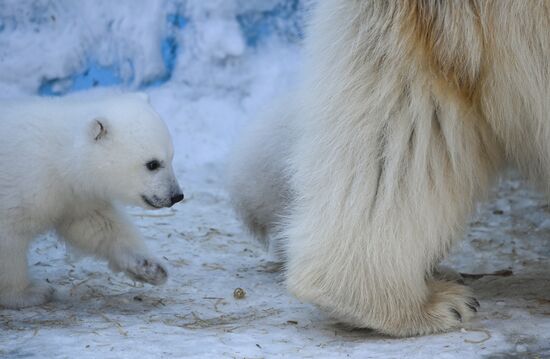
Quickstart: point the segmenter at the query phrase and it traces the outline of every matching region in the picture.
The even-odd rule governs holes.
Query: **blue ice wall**
[[[64,78],[44,79],[38,90],[39,95],[53,96],[65,94],[70,92],[93,88],[100,86],[108,86],[130,84],[135,80],[133,75],[123,80],[120,74],[120,64],[114,64],[110,66],[101,66],[94,58],[88,58],[85,70]],[[160,50],[165,70],[163,75],[151,81],[140,84],[140,87],[157,86],[165,82],[170,79],[175,65],[178,54],[178,44],[173,35],[168,35],[160,42]],[[184,29],[187,23],[187,19],[181,15],[177,14],[167,14],[166,20],[168,27],[175,31]],[[127,65],[133,70],[133,63],[131,59],[127,59]],[[70,83],[70,86],[66,86],[65,83]]]
[[[140,88],[160,85],[171,79],[179,53],[185,50],[185,44],[178,43],[175,33],[185,29],[189,21],[185,13],[172,13],[165,17],[167,31],[164,39],[160,42],[158,51],[161,53],[164,65],[164,73],[157,78],[138,84],[134,84],[134,76],[122,78],[120,69],[122,65],[126,68],[134,69],[132,59],[127,59],[125,64],[113,64],[108,66],[100,65],[95,58],[87,58],[85,69],[64,78],[45,78],[38,89],[38,94],[51,96],[62,95],[70,92],[93,88],[99,86],[128,85],[132,84]],[[303,10],[303,0],[280,0],[270,9],[259,11],[251,10],[235,15],[246,42],[247,47],[256,51],[260,48],[263,43],[276,36],[286,41],[297,41],[302,37],[304,24],[300,15]],[[0,23],[0,32],[4,25]]]
[[[287,0],[279,3],[272,9],[260,12],[254,11],[250,11],[236,16],[248,46],[256,47],[263,41],[275,34],[283,36],[289,41],[293,41],[303,36],[303,23],[300,16],[298,16],[301,9],[299,0]]]

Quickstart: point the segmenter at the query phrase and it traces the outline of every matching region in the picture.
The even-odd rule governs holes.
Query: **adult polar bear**
[[[324,0],[315,11],[306,44],[306,63],[303,82],[297,91],[261,121],[237,150],[228,185],[236,208],[252,231],[259,235],[270,234],[284,239],[288,288],[299,298],[316,304],[350,325],[375,329],[394,336],[418,335],[451,330],[475,314],[478,304],[467,287],[433,275],[434,267],[460,237],[476,200],[483,197],[505,159],[515,162],[523,171],[547,190],[550,170],[550,1],[436,1],[406,0],[400,1]]]
[[[161,284],[166,280],[167,272],[161,263],[149,253],[138,232],[114,202],[118,201],[147,208],[169,207],[183,198],[171,166],[173,151],[170,135],[164,123],[151,107],[144,94],[123,94],[83,99],[74,98],[40,99],[0,102],[0,123],[2,127],[0,149],[0,306],[21,307],[39,304],[49,299],[53,291],[48,286],[30,282],[28,278],[26,254],[29,242],[39,234],[54,228],[65,241],[89,253],[107,259],[113,270],[122,271],[134,279],[153,284]]]

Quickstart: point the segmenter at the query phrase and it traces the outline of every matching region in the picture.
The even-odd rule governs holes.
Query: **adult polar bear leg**
[[[0,307],[15,308],[19,308],[37,305],[47,302],[51,299],[53,292],[53,288],[45,284],[30,281],[28,277],[27,260],[27,253],[30,237],[0,231]]]
[[[358,327],[369,327],[394,336],[418,335],[449,330],[472,316],[478,306],[469,289],[457,283],[435,279],[431,274],[435,265],[447,252],[454,239],[459,238],[475,201],[484,195],[501,161],[502,150],[479,108],[476,97],[481,41],[473,30],[478,19],[468,2],[451,2],[429,8],[414,8],[419,2],[392,2],[327,0],[319,3],[306,44],[308,60],[298,114],[300,134],[290,156],[293,189],[296,197],[286,225],[287,251],[287,286],[297,297],[320,305],[341,320]],[[426,52],[420,46],[434,39],[438,40]],[[435,26],[445,25],[448,20],[453,32]],[[442,56],[435,60],[426,56]]]
[[[303,140],[299,140],[293,159],[295,172],[294,182],[298,200],[290,215],[287,229],[288,247],[287,286],[297,297],[318,304],[335,316],[355,326],[373,328],[390,335],[403,336],[425,334],[448,330],[469,319],[476,312],[477,302],[468,288],[457,283],[434,279],[431,275],[433,268],[446,253],[453,240],[461,236],[463,227],[477,197],[482,196],[490,181],[492,166],[487,160],[485,150],[491,151],[489,143],[483,143],[477,129],[468,125],[473,119],[459,118],[460,111],[451,105],[434,104],[428,96],[415,92],[414,106],[406,104],[391,116],[393,120],[377,130],[359,123],[335,124],[340,129],[324,130],[323,137],[313,125]]]
[[[139,234],[123,212],[109,204],[105,204],[81,213],[77,213],[72,217],[67,219],[56,228],[61,237],[74,246],[86,252],[108,260],[111,269],[115,271],[123,271],[132,279],[156,285],[164,283],[167,278],[167,272],[163,265],[149,253]]]
[[[262,116],[248,129],[238,145],[230,156],[231,162],[228,167],[228,188],[233,206],[250,232],[260,241],[266,243],[275,239],[282,218],[286,211],[291,200],[288,167],[288,156],[293,143],[295,131],[291,130],[293,117],[292,104],[285,95],[285,100],[279,101],[273,106],[264,111]],[[280,246],[276,243],[270,243],[277,252]]]

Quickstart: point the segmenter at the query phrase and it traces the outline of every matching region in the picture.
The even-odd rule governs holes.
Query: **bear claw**
[[[459,311],[453,308],[450,309],[451,311],[459,322],[462,322],[462,316],[459,312]]]

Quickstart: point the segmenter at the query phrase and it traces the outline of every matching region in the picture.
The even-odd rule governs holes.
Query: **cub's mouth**
[[[153,196],[153,200],[150,199],[144,195],[141,195],[142,200],[149,206],[156,209],[159,209],[164,207],[165,206],[156,204],[154,200],[157,200],[158,202],[158,198],[155,197],[157,196]]]

